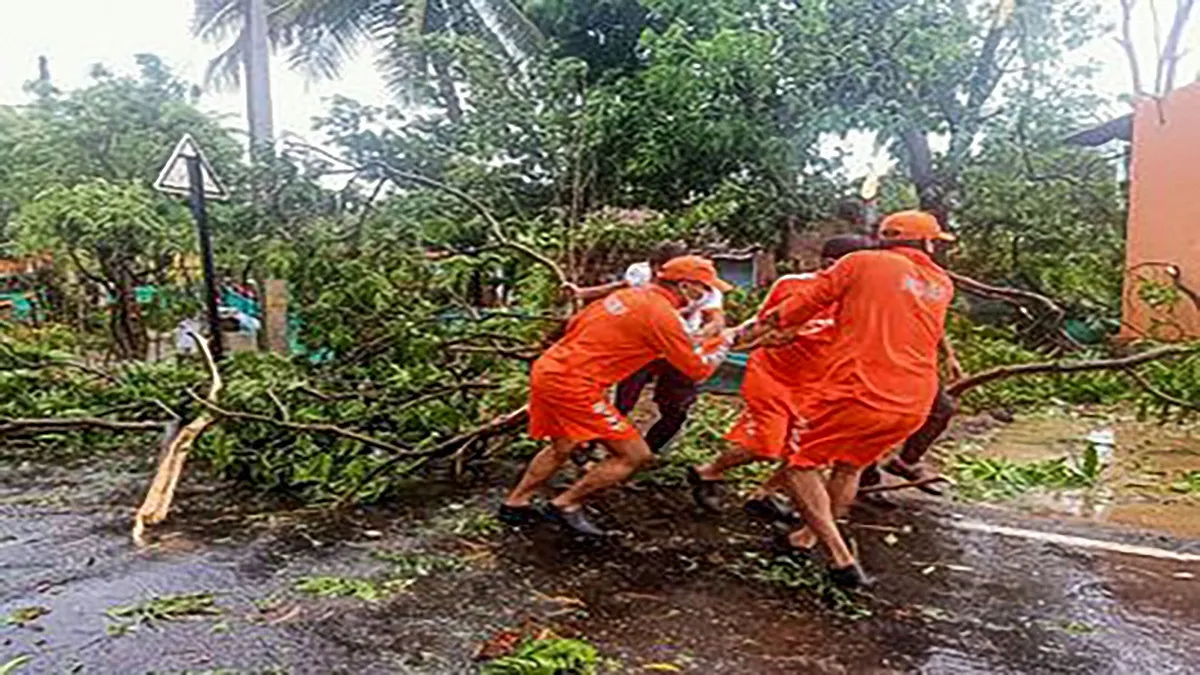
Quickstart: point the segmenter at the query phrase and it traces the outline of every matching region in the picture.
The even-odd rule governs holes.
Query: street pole
[[[223,343],[220,322],[211,235],[207,218],[203,174],[199,155],[185,157],[188,172],[191,210],[196,221],[203,265],[205,298],[210,334],[210,350],[215,361],[220,361],[223,356]]]

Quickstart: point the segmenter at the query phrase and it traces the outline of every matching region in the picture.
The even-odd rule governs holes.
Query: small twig
[[[99,429],[117,432],[138,432],[161,431],[168,422],[162,421],[128,421],[110,420],[97,417],[73,417],[71,418],[0,418],[0,437],[14,437],[33,436],[82,429]]]
[[[1200,402],[1188,401],[1177,397],[1161,390],[1154,385],[1142,375],[1134,370],[1128,370],[1124,372],[1149,394],[1169,404],[1188,410],[1200,411]]]
[[[364,445],[384,450],[397,456],[414,457],[425,453],[413,452],[411,448],[402,446],[332,424],[326,423],[307,424],[276,419],[268,416],[225,409],[203,399],[189,391],[191,397],[216,416],[231,419],[262,423],[301,432],[331,435],[355,441]]]
[[[534,361],[538,356],[537,352],[525,350],[500,348],[498,347],[487,347],[460,345],[452,345],[447,347],[447,351],[453,353],[460,353],[493,355],[527,361]]]
[[[268,396],[276,406],[280,414],[281,419],[285,422],[290,422],[290,416],[287,409],[282,402],[277,396],[272,389],[268,388],[266,392]]]
[[[939,475],[922,478],[917,480],[891,484],[882,484],[866,487],[859,490],[859,494],[869,494],[893,491],[910,488],[919,487],[940,482],[945,482],[954,485],[954,481],[944,476]]]

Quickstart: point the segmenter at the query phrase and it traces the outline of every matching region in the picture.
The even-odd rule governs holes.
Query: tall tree
[[[337,76],[347,61],[366,45],[379,52],[377,63],[390,88],[410,101],[422,99],[418,88],[432,67],[439,95],[451,119],[460,117],[461,108],[449,59],[428,49],[424,38],[449,33],[482,36],[496,43],[512,60],[522,61],[541,48],[545,38],[512,0],[259,0],[267,3],[267,37],[274,46],[285,50],[292,66],[317,80]],[[209,80],[221,84],[237,84],[249,38],[243,9],[250,0],[195,0],[194,33],[215,43],[233,38],[233,43],[209,64]]]

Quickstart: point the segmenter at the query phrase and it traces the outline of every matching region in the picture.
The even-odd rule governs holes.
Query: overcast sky
[[[35,76],[37,56],[48,55],[55,84],[64,90],[86,84],[90,66],[99,62],[120,73],[134,69],[132,54],[147,52],[160,56],[184,79],[200,82],[206,62],[219,48],[193,39],[189,34],[192,0],[0,0],[0,105],[25,101],[22,84]],[[311,84],[279,63],[273,63],[272,80],[276,129],[310,136],[310,118],[325,112],[324,99],[336,92],[369,103],[386,103],[387,95],[367,55],[350,66],[340,81]],[[1130,90],[1129,76],[1122,52],[1114,40],[1101,40],[1089,50],[1104,63],[1101,87],[1114,96]],[[242,94],[237,92],[209,93],[202,102],[204,108],[228,115],[228,125],[245,128]],[[1200,69],[1200,15],[1193,20],[1184,44],[1191,49],[1180,70],[1180,81],[1191,81]],[[1148,68],[1153,46],[1153,30],[1144,7],[1135,30]],[[1113,25],[1119,17],[1119,0],[1102,0],[1109,9]],[[1163,15],[1174,2],[1160,2]]]

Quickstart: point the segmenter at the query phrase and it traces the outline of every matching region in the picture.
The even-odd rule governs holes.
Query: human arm
[[[944,333],[939,344],[951,381],[961,380],[965,376],[965,372],[948,337]]]
[[[565,293],[578,300],[585,303],[604,297],[615,291],[619,290],[628,286],[628,284],[624,279],[610,283],[587,287],[581,287],[572,283],[565,283],[562,287]]]
[[[857,254],[852,254],[843,258],[832,267],[821,272],[807,283],[794,286],[777,306],[767,311],[762,319],[770,321],[782,329],[803,325],[819,313],[822,309],[839,301],[849,288],[856,274],[860,261]]]
[[[710,377],[727,354],[733,336],[731,330],[722,331],[721,335],[706,339],[702,347],[697,347],[677,311],[665,303],[651,306],[647,309],[645,318],[649,342],[661,358],[665,358],[671,365],[694,381],[701,381]]]

